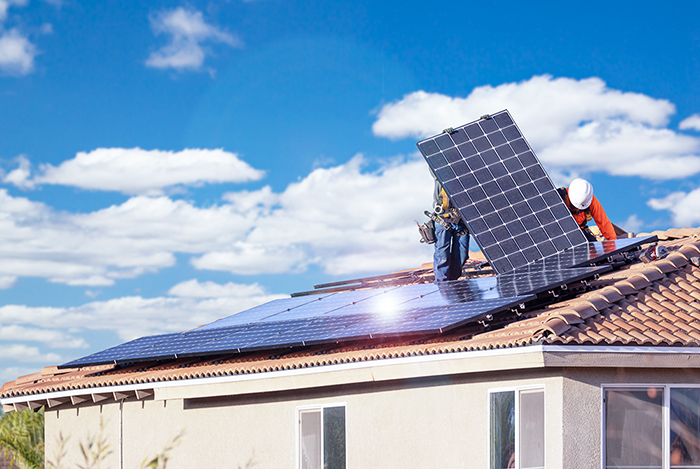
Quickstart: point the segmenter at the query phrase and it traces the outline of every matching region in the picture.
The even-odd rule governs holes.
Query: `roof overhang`
[[[700,368],[700,347],[608,346],[590,346],[544,345],[540,344],[514,348],[470,351],[405,357],[320,366],[298,369],[202,378],[75,389],[4,398],[0,400],[5,411],[27,409],[68,407],[88,403],[106,403],[124,400],[141,400],[146,399],[165,400],[240,395],[375,382],[499,371],[569,367],[604,368]]]

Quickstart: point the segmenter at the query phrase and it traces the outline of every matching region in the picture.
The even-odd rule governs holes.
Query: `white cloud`
[[[190,69],[195,70],[201,68],[207,54],[203,46],[204,42],[214,42],[223,43],[233,47],[242,47],[242,42],[235,36],[205,22],[201,12],[178,7],[172,10],[161,12],[150,19],[152,28],[156,35],[165,34],[170,36],[170,43],[150,55],[146,62],[147,66],[159,68],[173,68],[179,70]]]
[[[264,297],[266,294],[264,288],[257,284],[239,284],[231,282],[222,285],[214,282],[208,281],[200,283],[196,278],[188,281],[182,282],[174,286],[169,290],[168,294],[174,296],[188,298],[233,298]]]
[[[601,171],[614,175],[643,177],[651,179],[683,178],[700,172],[700,139],[674,132],[666,127],[676,108],[669,102],[639,94],[609,89],[599,77],[579,80],[546,76],[536,76],[523,82],[475,88],[465,99],[420,91],[406,95],[401,100],[382,106],[372,129],[376,135],[394,139],[407,137],[422,138],[438,133],[444,128],[458,126],[474,120],[484,114],[508,108],[543,164],[554,173],[564,170],[577,173]]]
[[[85,340],[81,335],[94,331],[115,332],[123,341],[146,335],[175,332],[196,327],[276,299],[287,297],[287,295],[271,294],[256,285],[219,285],[209,282],[197,285],[193,284],[176,286],[174,294],[188,294],[190,297],[169,297],[143,298],[139,296],[125,297],[104,301],[91,302],[80,306],[67,308],[47,307],[30,307],[23,305],[8,305],[0,307],[0,340],[16,340],[44,342],[58,348],[85,347]],[[231,296],[222,296],[226,292]],[[2,359],[8,359],[0,353]],[[205,293],[213,296],[204,297]],[[3,346],[0,342],[0,351]]]
[[[16,29],[12,29],[4,32],[0,35],[0,69],[5,73],[15,75],[26,75],[33,71],[34,65],[34,58],[37,54],[36,47],[23,35]]]
[[[36,363],[55,363],[60,361],[61,359],[60,355],[53,353],[44,354],[40,352],[39,348],[27,346],[23,344],[0,344],[0,356],[3,360]]]
[[[289,296],[269,293],[257,284],[220,284],[191,280],[174,286],[170,293],[181,297],[160,297],[147,299],[137,296],[90,302],[76,307],[31,307],[24,305],[7,305],[0,308],[0,363],[29,362],[51,365],[59,364],[104,348],[104,342],[87,344],[96,333],[115,333],[123,342],[147,335],[177,332],[194,328],[251,308],[260,304]],[[37,370],[17,371],[13,367],[0,374],[0,378],[6,380]],[[41,348],[68,349],[92,349],[81,352],[71,351],[61,354],[47,353]],[[28,346],[25,342],[39,342],[42,347]]]
[[[85,348],[87,345],[83,339],[70,336],[65,331],[44,329],[36,327],[27,327],[19,325],[12,325],[4,326],[0,326],[0,340],[7,341],[24,341],[41,342],[52,348]]]
[[[362,172],[363,159],[359,155],[345,164],[325,169],[317,169],[299,182],[289,185],[285,191],[272,196],[268,187],[257,193],[250,192],[231,194],[227,197],[236,211],[251,220],[251,229],[224,250],[214,250],[192,261],[195,268],[229,271],[235,273],[277,273],[301,271],[311,264],[319,265],[326,272],[339,275],[362,272],[391,270],[414,267],[430,256],[430,249],[418,243],[417,231],[412,219],[423,219],[422,210],[429,207],[432,199],[432,179],[424,162],[416,158],[394,163],[374,172]]]
[[[623,229],[629,233],[639,233],[645,224],[636,214],[632,214],[623,222],[620,225]]]
[[[425,163],[417,157],[394,162],[375,172],[362,171],[363,159],[358,156],[345,164],[315,171],[277,194],[268,187],[255,191],[243,191],[226,194],[224,203],[200,208],[187,201],[160,197],[135,196],[121,204],[86,213],[57,212],[46,205],[0,191],[0,277],[6,277],[4,286],[9,286],[16,277],[34,276],[69,285],[94,287],[108,286],[123,278],[130,278],[175,265],[177,253],[193,255],[192,263],[196,268],[228,271],[245,275],[255,274],[299,272],[315,264],[327,272],[340,275],[411,268],[430,259],[430,248],[417,242],[418,235],[412,219],[424,219],[422,211],[431,205],[432,181]]]
[[[30,188],[42,184],[55,184],[79,187],[80,189],[117,191],[127,194],[140,194],[157,195],[162,194],[164,189],[179,185],[199,185],[207,183],[243,182],[260,179],[265,173],[253,168],[235,154],[219,149],[187,149],[177,152],[170,151],[115,148],[100,148],[87,153],[79,152],[74,159],[65,161],[56,167],[49,164],[40,165],[38,174],[32,177],[29,161],[23,157],[18,157],[19,167],[6,175],[2,182],[11,183],[21,188]]]
[[[8,10],[11,5],[22,6],[26,5],[28,0],[0,0],[0,22],[7,20]]]
[[[654,198],[649,200],[647,204],[654,210],[667,210],[671,212],[674,225],[678,227],[693,226],[700,224],[700,188],[687,193],[680,191],[674,192],[662,198]]]
[[[33,188],[34,184],[31,180],[31,162],[24,156],[22,155],[16,158],[18,165],[18,167],[6,174],[3,178],[3,182],[11,184],[23,189],[29,189]]]
[[[693,114],[693,115],[681,121],[679,125],[679,129],[684,130],[691,129],[700,131],[700,114]]]

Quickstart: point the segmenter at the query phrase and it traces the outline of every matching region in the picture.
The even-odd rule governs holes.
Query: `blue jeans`
[[[438,223],[435,223],[435,232],[436,238],[434,256],[434,270],[435,280],[439,282],[458,279],[462,273],[462,268],[469,256],[469,234],[465,234],[461,236],[455,236],[448,230]],[[464,227],[461,222],[458,228],[463,229]]]

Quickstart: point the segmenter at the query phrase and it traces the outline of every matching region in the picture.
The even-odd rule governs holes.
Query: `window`
[[[545,467],[544,459],[544,390],[540,388],[521,388],[512,390],[490,392],[490,469],[505,469],[509,468],[524,469],[536,469]]]
[[[682,386],[650,385],[646,386],[604,387],[604,468],[641,468],[680,469],[700,468],[700,387]]]
[[[346,463],[345,410],[345,406],[330,406],[326,407],[303,408],[298,410],[299,433],[299,469],[346,469]]]

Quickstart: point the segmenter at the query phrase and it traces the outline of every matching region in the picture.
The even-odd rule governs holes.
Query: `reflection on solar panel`
[[[529,145],[507,111],[503,111],[491,116],[419,142],[418,147],[457,208],[495,271],[500,275],[573,247],[586,244],[586,239]]]
[[[500,275],[433,284],[418,284],[320,294],[276,300],[187,332],[144,337],[65,364],[58,368],[110,363],[126,363],[263,350],[401,336],[409,337],[445,332],[468,323],[475,322],[533,300],[542,292],[551,291],[610,270],[611,266],[592,266],[597,262],[657,239],[652,237],[588,243],[542,167],[506,110],[497,114],[421,142],[417,145],[467,223],[493,268]]]
[[[142,338],[66,364],[60,367],[84,366],[92,364],[121,363],[170,359],[181,357],[221,354],[339,342],[400,335],[411,336],[447,331],[469,322],[474,322],[532,300],[537,293],[554,290],[559,287],[610,270],[608,266],[553,271],[530,269],[526,272],[517,271],[506,275],[460,280],[451,282],[409,285],[383,290],[368,290],[337,293],[302,303],[296,298],[277,300],[253,309],[251,314],[241,313],[245,320],[236,320],[238,314],[191,331]],[[257,317],[257,321],[247,322],[252,317]]]

